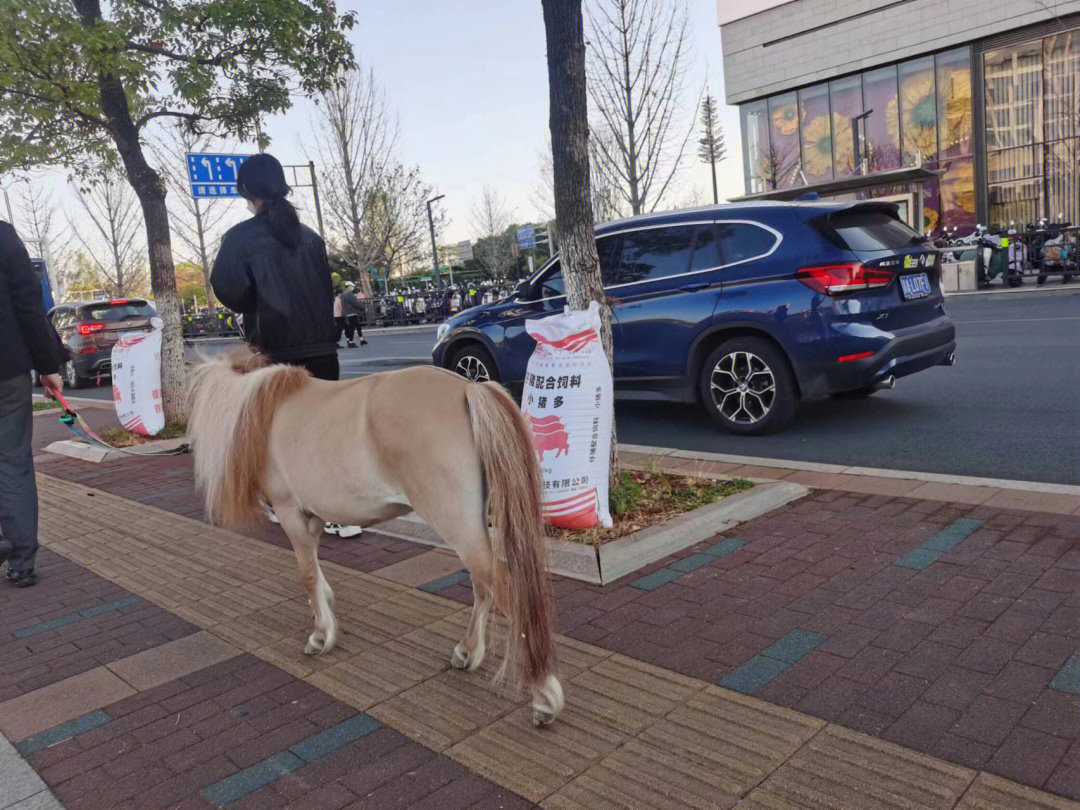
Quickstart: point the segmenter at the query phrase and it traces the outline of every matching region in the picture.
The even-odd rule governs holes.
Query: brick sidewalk
[[[104,643],[129,623],[160,620],[156,613],[133,618],[131,611],[149,609],[174,617],[176,638],[142,650],[89,643],[79,674],[26,688],[0,705],[0,727],[67,807],[517,807],[539,802],[546,808],[649,807],[1066,807],[1068,803],[978,771],[932,758],[816,718],[589,643],[564,637],[559,644],[569,709],[552,730],[532,730],[524,703],[492,692],[484,677],[447,670],[448,653],[468,615],[458,603],[338,564],[324,566],[336,592],[344,638],[326,658],[306,659],[299,652],[311,620],[296,587],[293,556],[284,549],[80,485],[42,476],[43,526],[42,585],[28,591],[10,591],[12,632],[25,647],[27,664],[70,641],[79,649],[80,630],[93,628]],[[747,533],[743,548],[720,542],[665,564],[681,575],[650,591],[624,583],[602,592],[561,581],[557,587],[625,606],[629,590],[656,600],[665,588],[682,588],[711,571],[735,571],[757,539]],[[798,661],[814,637],[784,635],[764,649],[775,662]],[[775,525],[762,529],[762,539],[782,531]]]
[[[977,770],[984,770],[1068,797],[1080,797],[1080,586],[1079,517],[901,497],[823,490],[794,505],[740,527],[734,538],[715,538],[604,588],[557,578],[560,630],[572,639],[699,680],[723,686]],[[455,559],[420,546],[368,532],[360,542],[327,538],[322,548],[324,560],[468,603],[472,595]],[[199,515],[199,504],[191,488],[190,457],[96,465],[53,458],[41,464],[40,470],[184,515]],[[250,650],[302,677],[313,676],[279,634],[277,644]],[[275,526],[248,531],[249,537],[281,547],[287,542]],[[221,617],[178,610],[179,615],[202,628]],[[314,683],[334,693],[338,685],[323,678]],[[421,737],[421,741],[438,749],[441,736]],[[120,581],[138,594],[149,584]],[[210,625],[227,634],[228,623]]]

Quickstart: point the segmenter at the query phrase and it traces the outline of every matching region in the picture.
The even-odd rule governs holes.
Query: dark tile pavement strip
[[[753,694],[821,644],[826,641],[826,636],[815,632],[804,630],[792,630],[761,653],[752,658],[727,675],[721,682],[721,686],[746,694]]]
[[[139,595],[131,595],[121,599],[108,602],[61,616],[12,631],[12,636],[20,639],[46,632],[80,621],[144,602]]]
[[[745,546],[744,541],[734,538],[728,538],[701,551],[676,560],[672,563],[630,583],[630,586],[640,590],[652,591],[716,560],[722,558],[739,550]]]
[[[469,572],[463,569],[436,579],[423,585],[419,586],[419,590],[432,594],[436,594],[453,586],[469,581]]]
[[[111,721],[111,716],[103,710],[97,710],[81,716],[29,737],[16,744],[16,749],[24,757],[75,737],[90,730],[104,725]]]
[[[202,789],[201,794],[218,807],[223,807],[244,797],[270,784],[279,778],[351,744],[380,728],[382,724],[367,715],[359,714],[295,744],[285,751],[272,756]]]
[[[983,521],[969,518],[960,518],[915,549],[901,557],[895,564],[900,567],[918,570],[924,569],[936,561],[945,553],[953,549],[961,542],[983,525]]]
[[[1080,694],[1080,656],[1074,656],[1065,663],[1050,682],[1049,687],[1057,691],[1075,694]]]

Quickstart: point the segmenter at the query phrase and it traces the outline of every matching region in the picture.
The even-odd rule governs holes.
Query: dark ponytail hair
[[[302,240],[303,230],[295,209],[285,198],[290,189],[286,182],[283,169],[279,161],[269,154],[261,153],[250,157],[242,163],[237,174],[237,184],[239,193],[248,200],[257,199],[264,201],[257,214],[265,219],[275,238],[288,248],[295,248]]]
[[[259,211],[259,215],[265,218],[275,238],[287,247],[294,248],[301,243],[303,232],[295,207],[282,196],[276,196],[265,200]]]

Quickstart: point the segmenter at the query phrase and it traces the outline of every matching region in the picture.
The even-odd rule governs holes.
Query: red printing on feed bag
[[[610,444],[613,394],[611,371],[601,345],[599,307],[594,302],[586,311],[569,311],[526,323],[526,332],[538,342],[529,362],[522,397],[522,407],[531,428],[534,444],[540,459],[543,481],[543,515],[554,526],[577,529],[612,525],[608,507],[608,449]]]

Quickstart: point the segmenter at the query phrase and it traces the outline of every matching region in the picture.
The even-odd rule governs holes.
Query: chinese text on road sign
[[[197,153],[188,153],[186,157],[192,197],[196,198],[231,197],[239,196],[236,183],[236,177],[240,166],[249,155]]]

